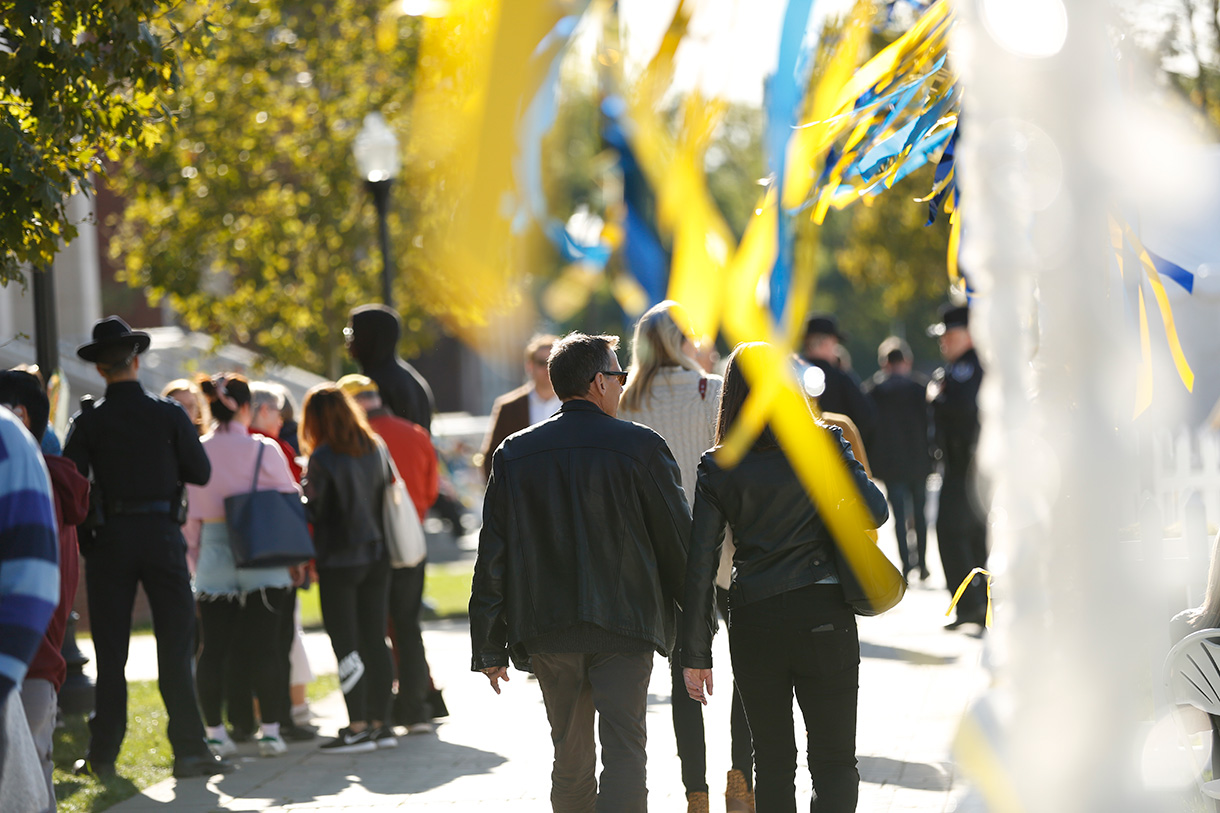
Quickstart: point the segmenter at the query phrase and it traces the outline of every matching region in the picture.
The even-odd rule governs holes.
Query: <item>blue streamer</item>
[[[1154,253],[1145,246],[1146,251],[1160,275],[1171,279],[1189,293],[1193,294],[1193,288],[1195,277],[1193,273],[1174,263]]]
[[[789,0],[782,24],[776,71],[767,85],[767,117],[765,134],[769,169],[775,181],[778,199],[782,199],[787,147],[803,96],[804,78],[812,60],[804,43],[814,0]],[[787,217],[781,208],[777,218],[777,253],[770,277],[769,292],[771,313],[777,322],[781,321],[791,280],[792,257]]]

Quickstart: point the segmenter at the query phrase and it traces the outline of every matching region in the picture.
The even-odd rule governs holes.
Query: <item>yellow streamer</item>
[[[961,234],[961,225],[960,212],[952,211],[950,215],[950,221],[951,225],[947,251],[947,265],[948,273],[951,284],[957,283],[960,278],[958,258]]]
[[[957,588],[945,616],[949,616],[953,611],[967,587],[969,586],[975,576],[982,574],[985,578],[986,597],[987,603],[985,621],[985,626],[990,627],[992,623],[992,596],[991,592],[992,578],[989,571],[977,566],[968,575]]]
[[[1122,224],[1123,232],[1128,241],[1134,248],[1144,270],[1157,302],[1172,356],[1179,376],[1188,391],[1193,392],[1194,375],[1183,353],[1177,333],[1171,307],[1165,289],[1155,265],[1129,225]]]
[[[956,736],[953,750],[956,761],[986,801],[987,809],[996,813],[1023,813],[1015,785],[1005,768],[995,745],[998,734],[988,737],[974,711],[964,716]]]
[[[1152,405],[1153,393],[1153,378],[1150,336],[1144,293],[1142,287],[1138,287],[1139,326],[1141,355],[1141,359],[1137,373],[1135,408],[1133,417],[1137,418]]]
[[[702,167],[704,150],[724,110],[720,102],[693,95],[685,101],[683,134],[675,139],[657,113],[665,87],[658,77],[671,75],[673,59],[686,24],[684,5],[678,7],[669,34],[628,98],[633,122],[632,143],[641,167],[658,194],[658,225],[674,239],[669,297],[686,305],[693,322],[705,328],[719,324],[730,344],[763,340],[771,343],[743,358],[742,369],[752,391],[717,456],[722,465],[736,464],[768,422],[805,487],[837,538],[854,539],[871,523],[830,434],[816,424],[795,379],[788,352],[807,311],[814,286],[814,269],[810,263],[796,266],[783,326],[774,324],[762,287],[777,255],[779,201],[774,186],[764,193],[738,246],[708,192]],[[848,34],[849,48],[835,55],[829,79],[823,70],[817,85],[814,113],[826,112],[850,77],[871,30],[871,2],[859,0]],[[825,146],[816,134],[805,133],[801,142],[818,147],[796,173],[809,175],[812,160],[825,161]],[[854,545],[843,546],[849,565],[858,570],[865,565],[853,556]],[[793,162],[793,138],[788,159]],[[802,182],[805,195],[810,184]]]

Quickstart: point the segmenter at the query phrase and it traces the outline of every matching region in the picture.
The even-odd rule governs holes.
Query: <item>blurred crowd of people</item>
[[[114,316],[100,321],[77,355],[94,365],[107,386],[103,399],[83,398],[60,452],[43,383],[27,369],[0,373],[0,438],[9,457],[0,461],[12,531],[0,543],[6,574],[0,680],[6,734],[2,768],[32,758],[37,774],[2,771],[0,807],[24,792],[54,808],[50,741],[65,661],[59,653],[82,559],[98,678],[88,746],[75,769],[102,778],[114,775],[127,720],[126,664],[137,584],[148,594],[176,777],[229,772],[244,742],[264,758],[284,754],[290,742],[316,739],[305,689],[313,677],[302,641],[298,591],[317,585],[323,623],[335,655],[349,723],[318,746],[325,753],[353,754],[394,747],[403,733],[428,733],[447,711],[431,677],[420,624],[426,564],[392,567],[383,501],[397,474],[422,521],[439,494],[438,460],[430,433],[434,402],[426,381],[397,356],[399,316],[381,305],[354,309],[344,336],[362,372],[310,388],[299,408],[286,388],[229,371],[173,381],[157,396],[141,386],[138,370],[151,338]],[[524,347],[525,385],[496,399],[480,458],[488,486],[470,609],[474,664],[498,693],[510,659],[539,677],[555,742],[554,808],[644,810],[643,712],[653,652],[670,655],[672,718],[690,812],[710,809],[702,708],[712,690],[711,641],[720,621],[727,622],[733,663],[730,770],[724,785],[728,812],[787,808],[793,789],[792,697],[798,699],[810,733],[808,759],[820,810],[854,810],[858,781],[853,744],[860,649],[835,539],[766,420],[734,466],[715,454],[750,408],[749,368],[774,352],[764,344],[740,345],[722,365],[712,343],[697,338],[681,305],[667,300],[650,309],[636,324],[628,369],[619,366],[617,336],[539,334]],[[986,591],[971,572],[986,563],[986,503],[974,467],[981,367],[970,343],[967,308],[946,307],[929,333],[938,335],[945,363],[928,379],[915,372],[909,344],[895,336],[880,343],[877,374],[862,384],[852,371],[834,315],[813,315],[790,371],[843,462],[875,527],[893,513],[902,576],[927,580],[928,475],[940,473],[937,536],[947,589],[963,588],[950,629],[984,622]],[[258,488],[300,501],[311,528],[313,556],[274,566],[246,566],[235,553],[226,501]],[[604,773],[594,780],[593,709],[600,713]]]
[[[318,746],[324,753],[349,754],[396,746],[399,733],[428,733],[447,711],[428,667],[420,626],[426,559],[413,566],[392,567],[382,511],[387,489],[400,477],[421,523],[438,495],[438,464],[430,433],[433,403],[426,381],[397,355],[400,319],[392,309],[374,305],[354,309],[344,336],[361,372],[308,390],[299,410],[285,387],[226,372],[173,381],[157,396],[139,383],[140,362],[152,339],[115,316],[100,320],[77,356],[95,365],[106,386],[104,398],[83,398],[62,447],[48,425],[50,403],[41,380],[27,370],[0,372],[0,489],[0,566],[0,698],[5,736],[0,739],[0,810],[54,810],[52,735],[66,665],[60,652],[82,557],[97,675],[87,751],[75,762],[78,774],[113,777],[127,724],[126,666],[137,585],[146,592],[156,640],[159,691],[165,703],[176,778],[231,772],[240,743],[249,742],[263,758],[285,754],[288,742],[317,739],[305,690],[313,677],[303,643],[297,592],[317,583],[323,623],[336,657],[350,723]],[[282,566],[249,566],[236,555],[225,501],[255,490],[283,493],[299,504],[310,525],[313,555]]]

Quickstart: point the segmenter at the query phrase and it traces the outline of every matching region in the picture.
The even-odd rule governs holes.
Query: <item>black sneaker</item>
[[[317,727],[310,725],[303,725],[293,724],[291,725],[281,725],[280,733],[283,739],[287,741],[308,741],[317,738]]]
[[[381,749],[396,748],[399,743],[392,727],[384,725],[372,730],[371,738],[376,748]]]
[[[210,752],[204,754],[187,756],[174,759],[173,776],[178,778],[197,777],[209,777],[214,775],[231,773],[238,768],[235,764]]]
[[[366,729],[359,732],[354,732],[345,727],[338,732],[338,736],[322,743],[320,749],[323,753],[334,754],[344,754],[363,753],[375,750],[377,746],[372,739],[370,730]]]

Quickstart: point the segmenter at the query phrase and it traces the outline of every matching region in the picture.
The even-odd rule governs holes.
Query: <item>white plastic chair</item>
[[[1190,705],[1210,715],[1220,716],[1220,629],[1204,629],[1190,634],[1175,645],[1167,655],[1164,668],[1164,683],[1169,701],[1174,706],[1174,717],[1184,738],[1190,739],[1179,713],[1179,706]],[[1193,748],[1187,748],[1194,755],[1196,781],[1202,793],[1210,798],[1220,800],[1220,776],[1206,782],[1201,781],[1206,764],[1200,753]]]

